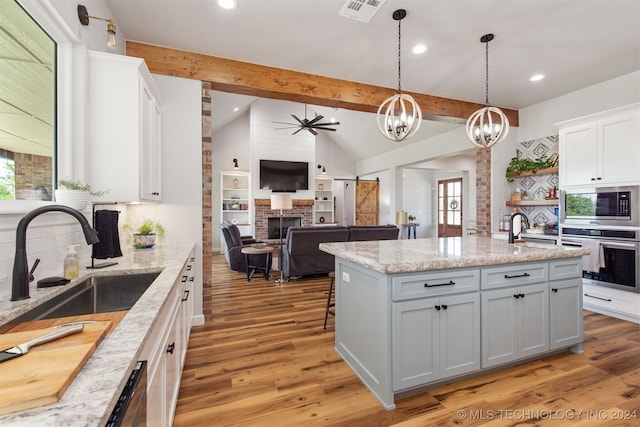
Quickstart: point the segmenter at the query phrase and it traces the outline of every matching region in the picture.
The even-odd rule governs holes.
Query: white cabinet
[[[584,283],[583,288],[583,309],[626,320],[631,322],[640,323],[640,294],[633,292]]]
[[[393,390],[398,391],[426,384],[441,379],[475,371],[480,368],[480,307],[478,293],[472,293],[430,298],[394,303],[392,310],[392,329]]]
[[[89,181],[94,189],[110,191],[103,200],[125,202],[156,202],[161,200],[161,116],[159,91],[146,65],[142,59],[113,54],[89,51],[88,128],[88,166]]]
[[[246,172],[234,171],[223,171],[221,174],[221,221],[228,221],[238,226],[240,230],[241,235],[252,235],[251,193],[250,188],[250,174]],[[225,247],[223,243],[220,247]]]
[[[313,222],[318,225],[326,223],[334,223],[334,207],[333,184],[333,179],[328,177],[320,176],[316,176],[315,185],[315,190],[314,213]]]
[[[176,280],[170,297],[159,316],[159,322],[152,330],[141,356],[148,361],[147,382],[147,425],[162,427],[172,425],[180,386],[182,370],[184,364],[191,326],[191,319],[193,312],[192,302],[193,276],[195,256],[193,250],[179,276]]]
[[[640,161],[640,106],[636,104],[627,107],[564,122],[558,123],[559,129],[559,184],[561,188],[582,185],[598,186],[603,185],[631,185],[640,184],[640,170],[637,166]]]
[[[485,368],[506,363],[545,352],[549,351],[548,324],[548,284],[544,283],[510,287],[481,292],[482,314],[481,318],[482,332],[482,367]]]

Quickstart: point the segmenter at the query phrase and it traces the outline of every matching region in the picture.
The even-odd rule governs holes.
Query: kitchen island
[[[55,297],[80,285],[84,279],[94,276],[118,276],[142,273],[160,273],[145,292],[118,322],[116,327],[103,339],[57,402],[48,405],[0,415],[0,426],[104,426],[138,360],[147,360],[147,421],[154,426],[170,425],[172,421],[193,313],[192,297],[194,282],[195,246],[191,244],[173,245],[160,245],[150,249],[125,251],[123,257],[114,259],[117,265],[97,270],[89,270],[82,268],[80,277],[63,286],[38,289],[35,280],[30,286],[30,298],[22,301],[9,301],[8,296],[0,302],[0,329],[16,327],[21,318],[37,307]],[[28,360],[29,353],[19,359]]]
[[[320,249],[336,256],[335,349],[386,409],[394,409],[396,396],[504,366],[508,366],[558,351],[582,352],[582,258],[589,250],[542,244],[509,244],[505,241],[483,237],[330,243],[320,243]]]

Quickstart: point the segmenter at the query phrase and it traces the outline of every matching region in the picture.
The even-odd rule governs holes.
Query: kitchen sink
[[[28,321],[107,312],[129,310],[154,281],[161,272],[88,277],[77,285],[15,319],[0,329],[6,330],[16,324]]]

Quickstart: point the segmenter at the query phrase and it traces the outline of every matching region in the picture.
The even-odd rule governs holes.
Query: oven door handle
[[[562,246],[569,246],[582,247],[582,243],[579,241],[563,239],[561,239]]]
[[[635,249],[637,245],[634,243],[627,243],[617,242],[603,241],[602,243],[601,241],[601,246],[605,248],[609,247],[610,248],[631,249]]]

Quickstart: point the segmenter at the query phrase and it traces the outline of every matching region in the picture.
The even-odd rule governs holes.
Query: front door
[[[356,214],[355,225],[378,225],[379,221],[379,182],[370,182],[356,181]]]
[[[455,178],[457,179],[443,180],[438,181],[438,237],[457,237],[462,236],[462,178]]]

